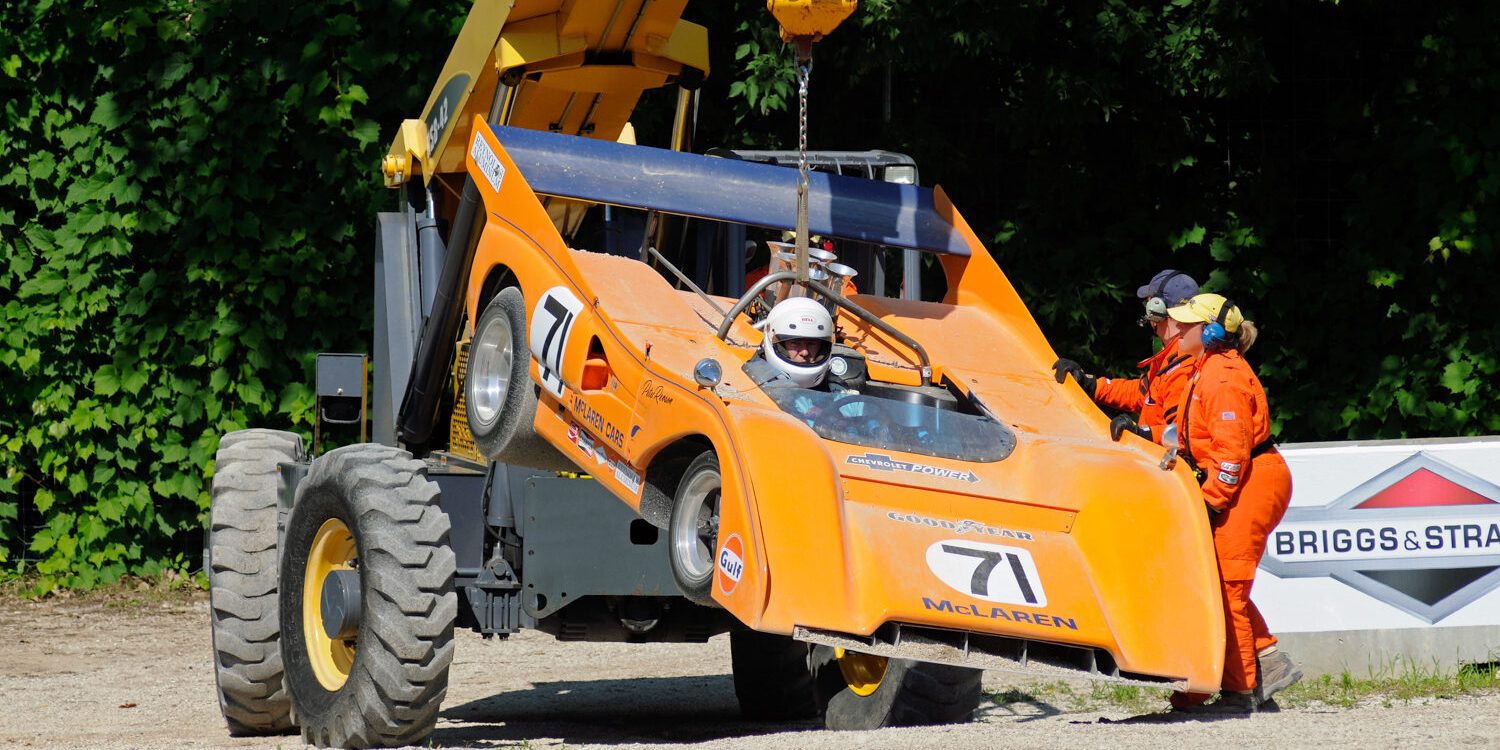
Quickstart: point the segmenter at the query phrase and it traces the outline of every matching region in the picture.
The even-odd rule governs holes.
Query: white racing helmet
[[[766,361],[788,376],[800,387],[809,388],[821,383],[828,371],[834,336],[832,317],[823,305],[807,297],[791,297],[775,305],[764,322],[763,353]]]

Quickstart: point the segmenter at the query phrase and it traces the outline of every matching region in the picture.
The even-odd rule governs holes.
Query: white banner
[[[1274,633],[1500,625],[1500,438],[1477,438],[1290,445],[1280,448],[1292,471],[1294,486],[1291,509],[1270,537],[1252,595]]]

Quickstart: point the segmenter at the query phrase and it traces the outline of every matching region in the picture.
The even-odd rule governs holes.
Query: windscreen
[[[781,409],[806,423],[822,438],[836,442],[973,462],[992,462],[1006,458],[1014,448],[1014,437],[1007,428],[989,417],[969,415],[952,410],[847,392],[827,392],[791,387],[765,389]]]

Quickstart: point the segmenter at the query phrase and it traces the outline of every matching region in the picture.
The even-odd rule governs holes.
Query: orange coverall
[[[1099,377],[1096,382],[1094,396],[1096,402],[1122,411],[1139,412],[1138,424],[1149,427],[1154,441],[1161,444],[1163,430],[1166,425],[1176,422],[1180,402],[1197,364],[1187,355],[1178,353],[1178,337],[1174,337],[1157,353],[1137,365],[1144,371],[1142,377],[1130,379]]]
[[[1201,360],[1180,405],[1185,453],[1204,475],[1202,490],[1205,502],[1220,512],[1212,520],[1214,541],[1221,574],[1226,623],[1226,656],[1222,686],[1224,691],[1248,691],[1257,687],[1257,651],[1276,642],[1250,597],[1252,583],[1269,535],[1287,510],[1292,490],[1291,473],[1278,451],[1269,444],[1270,420],[1265,391],[1249,364],[1233,349],[1210,352]]]

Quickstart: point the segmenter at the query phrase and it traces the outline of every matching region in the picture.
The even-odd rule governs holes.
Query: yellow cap
[[[1168,310],[1170,317],[1184,323],[1207,323],[1219,321],[1221,312],[1227,302],[1230,307],[1223,319],[1224,329],[1231,334],[1237,332],[1244,319],[1237,305],[1227,299],[1222,295],[1211,293],[1201,293]]]

